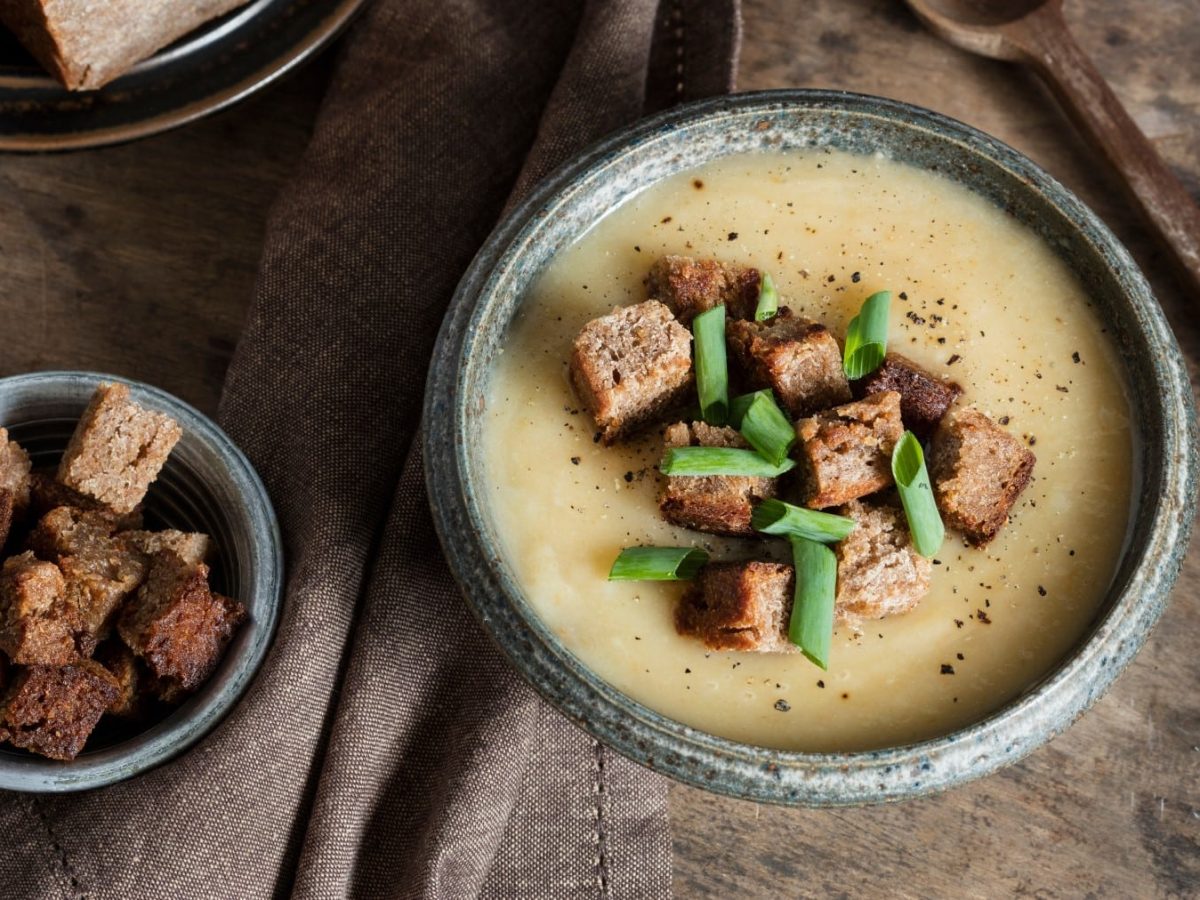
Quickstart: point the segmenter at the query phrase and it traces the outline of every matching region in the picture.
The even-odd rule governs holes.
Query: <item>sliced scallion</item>
[[[766,459],[774,465],[779,465],[785,460],[796,440],[795,428],[780,409],[769,392],[760,392],[755,396],[742,419],[739,429],[744,438]]]
[[[624,548],[613,563],[608,577],[610,581],[644,580],[671,581],[693,579],[710,558],[704,550],[692,548],[653,547],[643,546]]]
[[[786,459],[779,465],[772,465],[755,451],[733,448],[695,446],[668,449],[659,467],[664,476],[711,476],[720,475],[766,477],[776,477],[792,469],[796,465],[794,460]]]
[[[760,288],[755,314],[755,321],[764,321],[772,318],[777,314],[779,298],[774,282],[770,274],[764,272],[761,277]]]
[[[853,380],[865,377],[881,365],[885,356],[888,330],[888,319],[891,295],[890,291],[880,291],[867,298],[858,314],[850,323],[847,329],[844,351],[844,370],[848,379]]]
[[[904,509],[915,549],[924,557],[933,557],[941,547],[944,537],[944,526],[936,504],[921,445],[913,432],[906,431],[895,446],[892,456],[892,472]]]
[[[826,545],[800,537],[790,537],[795,571],[795,593],[788,634],[789,638],[811,662],[823,669],[827,669],[833,628],[836,593],[837,564],[834,552]]]
[[[764,533],[790,537],[799,537],[825,544],[835,543],[845,539],[857,525],[851,518],[799,507],[772,498],[761,501],[752,511],[751,520],[754,530]]]
[[[725,310],[723,305],[718,305],[695,317],[693,321],[695,374],[700,405],[704,421],[712,425],[724,425],[728,417],[728,379],[725,332]]]
[[[774,395],[770,389],[762,390],[733,397],[730,401],[728,423],[732,427],[740,429],[742,422],[747,411],[755,399],[761,395],[765,395],[774,402]]]

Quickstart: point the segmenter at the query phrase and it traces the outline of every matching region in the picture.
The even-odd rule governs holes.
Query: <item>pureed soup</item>
[[[878,157],[815,151],[732,156],[662,182],[613,211],[556,260],[525,299],[494,369],[482,429],[490,508],[507,563],[543,621],[589,668],[618,689],[664,715],[716,735],[765,747],[809,751],[856,751],[932,738],[977,721],[1025,691],[1051,670],[1091,624],[1117,566],[1127,529],[1133,455],[1129,408],[1118,359],[1075,276],[1035,235],[984,199],[938,175]],[[826,672],[798,653],[717,652],[675,631],[673,612],[684,583],[606,581],[609,567],[622,548],[635,545],[699,546],[719,559],[773,558],[790,562],[786,541],[723,538],[671,526],[659,515],[657,464],[663,455],[661,428],[608,448],[597,443],[595,424],[572,391],[567,368],[573,340],[588,320],[646,298],[645,275],[663,254],[712,257],[769,271],[786,306],[829,327],[840,339],[865,298],[879,290],[892,290],[889,347],[965,387],[963,398],[1027,443],[1038,457],[1033,480],[1014,506],[1010,522],[985,549],[970,548],[951,530],[934,561],[930,591],[912,612],[835,631]]]

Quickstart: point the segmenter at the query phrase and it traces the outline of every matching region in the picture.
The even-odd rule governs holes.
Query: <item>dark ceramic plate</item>
[[[71,149],[116,143],[155,134],[194,120],[240,100],[297,66],[332,40],[363,4],[364,0],[257,0],[182,38],[97,92],[68,92],[43,71],[8,32],[0,27],[0,150],[35,151]]]

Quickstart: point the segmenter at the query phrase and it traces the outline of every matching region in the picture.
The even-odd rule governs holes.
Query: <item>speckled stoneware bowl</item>
[[[435,520],[452,568],[478,618],[523,675],[545,698],[606,744],[646,766],[703,788],[758,801],[819,806],[890,801],[922,795],[979,776],[1019,759],[1064,729],[1103,693],[1143,643],[1166,604],[1190,535],[1196,497],[1196,428],[1191,389],[1176,342],[1148,286],[1129,255],[1093,213],[1033,163],[999,141],[943,116],[893,101],[838,92],[780,91],[716,99],[670,111],[601,142],[548,179],[494,231],[459,286],[435,352],[426,401],[426,467]],[[501,555],[486,504],[478,421],[493,360],[527,288],[553,257],[610,210],[661,179],[729,154],[815,147],[886,155],[926,169],[935,169],[1003,208],[1043,237],[1080,277],[1114,337],[1127,370],[1140,446],[1140,475],[1127,546],[1107,599],[1085,639],[1041,683],[981,722],[938,739],[869,752],[817,754],[769,750],[715,737],[664,717],[623,695],[585,668],[537,618]]]
[[[245,603],[250,617],[231,642],[217,671],[202,688],[166,716],[143,729],[121,729],[105,719],[77,760],[63,764],[0,745],[0,789],[35,792],[64,792],[94,788],[127,779],[181,754],[212,730],[245,692],[266,655],[277,624],[282,584],[282,544],[275,516],[263,484],[243,454],[212,421],[187,404],[158,389],[114,377],[82,372],[46,372],[0,379],[0,422],[31,455],[35,467],[56,463],[96,386],[104,380],[129,383],[133,400],[144,406],[167,413],[182,425],[183,434],[145,500],[147,527],[207,532],[214,544],[210,577],[214,588]]]

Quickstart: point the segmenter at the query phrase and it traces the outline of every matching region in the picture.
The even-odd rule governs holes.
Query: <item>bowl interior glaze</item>
[[[242,453],[216,425],[193,408],[157,388],[94,373],[46,372],[0,379],[0,422],[29,453],[36,468],[57,463],[96,385],[103,381],[125,381],[138,404],[167,413],[183,426],[183,434],[145,500],[146,527],[206,532],[212,538],[211,581],[214,588],[245,603],[251,617],[233,638],[215,675],[184,703],[146,728],[127,728],[103,720],[87,749],[72,763],[59,763],[9,748],[0,748],[0,789],[45,792],[91,789],[129,778],[183,752],[212,729],[243,694],[265,656],[276,627],[281,593],[282,545],[274,513],[262,483]]]
[[[710,100],[673,110],[606,139],[549,178],[495,230],[460,284],[435,351],[426,398],[426,469],[435,520],[453,570],[477,616],[520,671],[544,697],[602,741],[644,765],[704,788],[757,801],[822,806],[888,801],[934,792],[1015,761],[1061,731],[1102,694],[1139,648],[1164,608],[1189,538],[1196,498],[1195,415],[1189,381],[1177,344],[1143,277],[1126,251],[1092,212],[1032,162],[1007,146],[963,124],[903,103],[841,92],[775,91]],[[712,736],[657,714],[598,679],[539,621],[503,558],[487,507],[478,418],[486,398],[491,367],[525,293],[551,260],[610,210],[664,178],[731,154],[776,152],[826,147],[859,154],[880,153],[952,179],[995,204],[1039,235],[1080,278],[1123,361],[1133,403],[1137,476],[1126,549],[1098,618],[1080,644],[1032,690],[982,721],[936,740],[868,752],[818,754],[767,750]]]

